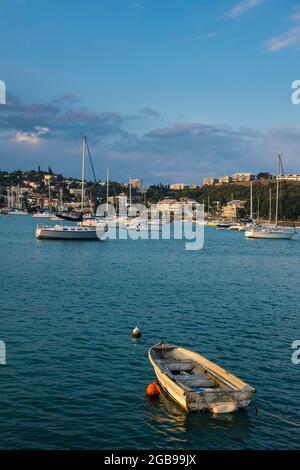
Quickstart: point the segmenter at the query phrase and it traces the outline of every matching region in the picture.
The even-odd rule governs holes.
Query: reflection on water
[[[248,410],[241,410],[234,413],[228,414],[192,413],[187,412],[168,396],[168,395],[163,389],[158,399],[147,399],[145,413],[145,424],[158,434],[164,435],[168,442],[176,441],[178,443],[188,443],[191,435],[201,447],[201,436],[205,435],[205,440],[209,439],[209,436],[215,436],[214,430],[218,430],[218,436],[221,431],[226,432],[229,441],[239,439],[247,440],[253,428],[253,423],[249,415]]]

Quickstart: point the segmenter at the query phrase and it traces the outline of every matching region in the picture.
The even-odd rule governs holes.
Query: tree
[[[273,176],[268,172],[261,172],[257,174],[257,180],[266,180],[273,179]]]

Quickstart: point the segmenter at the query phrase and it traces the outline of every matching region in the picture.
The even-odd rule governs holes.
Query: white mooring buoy
[[[132,331],[132,336],[136,338],[140,338],[141,336],[141,330],[136,326]]]

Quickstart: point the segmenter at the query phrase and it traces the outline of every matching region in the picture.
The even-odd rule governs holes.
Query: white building
[[[255,180],[255,175],[251,173],[247,172],[243,172],[241,173],[237,173],[232,175],[232,181],[235,182],[245,182]]]
[[[300,182],[300,174],[289,174],[283,175],[284,174],[278,176],[278,178],[279,180],[292,181]]]
[[[140,179],[130,179],[129,181],[129,185],[130,184],[132,188],[137,189],[141,189],[142,187],[142,180]]]
[[[227,176],[223,176],[219,177],[219,184],[227,184],[231,183],[232,179],[232,177],[225,175]]]
[[[203,179],[203,185],[207,185],[212,186],[216,184],[217,182],[218,184],[218,179],[216,178],[210,177],[208,177]]]
[[[187,184],[181,183],[173,183],[175,184],[171,184],[170,187],[171,190],[180,190],[185,189],[189,187]]]
[[[222,208],[222,217],[228,219],[236,219],[241,218],[244,214],[245,201],[235,200],[231,200],[233,201],[228,202],[226,206]]]
[[[173,214],[175,218],[180,219],[184,213],[192,218],[192,214],[196,209],[199,205],[197,202],[192,199],[188,198],[181,198],[178,202],[178,200],[166,197],[162,200],[158,202],[156,206],[157,210],[167,217]]]

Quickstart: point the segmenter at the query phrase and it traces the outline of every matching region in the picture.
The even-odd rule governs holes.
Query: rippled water
[[[300,396],[299,383],[300,367],[291,363],[291,341],[300,338],[299,311],[300,237],[292,241],[245,240],[243,233],[217,231],[213,228],[205,229],[205,248],[201,251],[187,252],[181,240],[156,241],[63,242],[39,241],[34,238],[35,221],[29,217],[0,217],[0,268],[1,286],[0,309],[0,338],[7,343],[7,365],[0,367],[0,448],[63,449],[147,448],[180,449],[298,448],[300,443],[300,429],[260,414],[256,416],[254,409],[225,416],[188,414],[162,394],[158,400],[152,401],[145,397],[145,386],[155,377],[147,357],[148,347],[162,339],[183,345],[201,353],[242,378],[257,388],[256,403],[265,402],[263,408],[300,422]],[[131,340],[130,329],[139,324],[143,333],[141,340]]]

